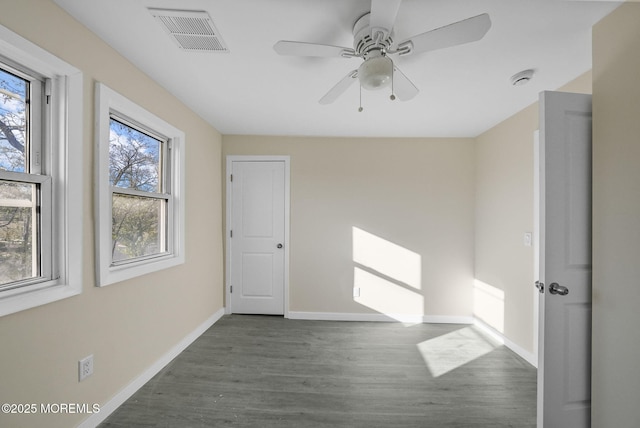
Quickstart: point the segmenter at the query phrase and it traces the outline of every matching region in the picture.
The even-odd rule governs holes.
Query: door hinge
[[[234,231],[230,230],[230,238],[234,237],[233,236],[233,232]]]
[[[231,284],[230,289],[230,293],[233,293],[233,287]]]
[[[230,174],[230,181],[233,182],[233,174]]]

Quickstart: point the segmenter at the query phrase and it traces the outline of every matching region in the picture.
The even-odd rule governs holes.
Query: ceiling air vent
[[[180,48],[186,51],[213,52],[229,52],[229,50],[219,34],[207,12],[203,11],[192,11],[149,8],[150,13],[161,23],[163,27]]]

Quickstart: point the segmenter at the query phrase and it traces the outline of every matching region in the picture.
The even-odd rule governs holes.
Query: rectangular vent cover
[[[180,48],[187,51],[212,52],[230,52],[220,35],[207,12],[203,11],[190,11],[148,8],[150,12],[163,27],[178,46]]]

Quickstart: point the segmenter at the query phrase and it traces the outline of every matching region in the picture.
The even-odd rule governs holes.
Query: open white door
[[[228,160],[229,183],[228,190],[228,278],[227,299],[230,313],[285,315],[287,241],[288,162],[284,159],[251,159],[235,157]]]
[[[590,426],[591,399],[591,161],[591,95],[543,92],[540,98],[540,241],[539,275],[540,283],[536,285],[541,289],[539,309],[538,428],[586,428]]]

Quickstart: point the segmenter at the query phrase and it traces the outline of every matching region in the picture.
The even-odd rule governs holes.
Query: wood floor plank
[[[230,315],[223,317],[104,421],[100,428],[188,427],[333,427],[492,427],[536,427],[536,370],[505,347],[494,343],[473,327],[460,325],[340,322],[293,320],[269,316]]]

